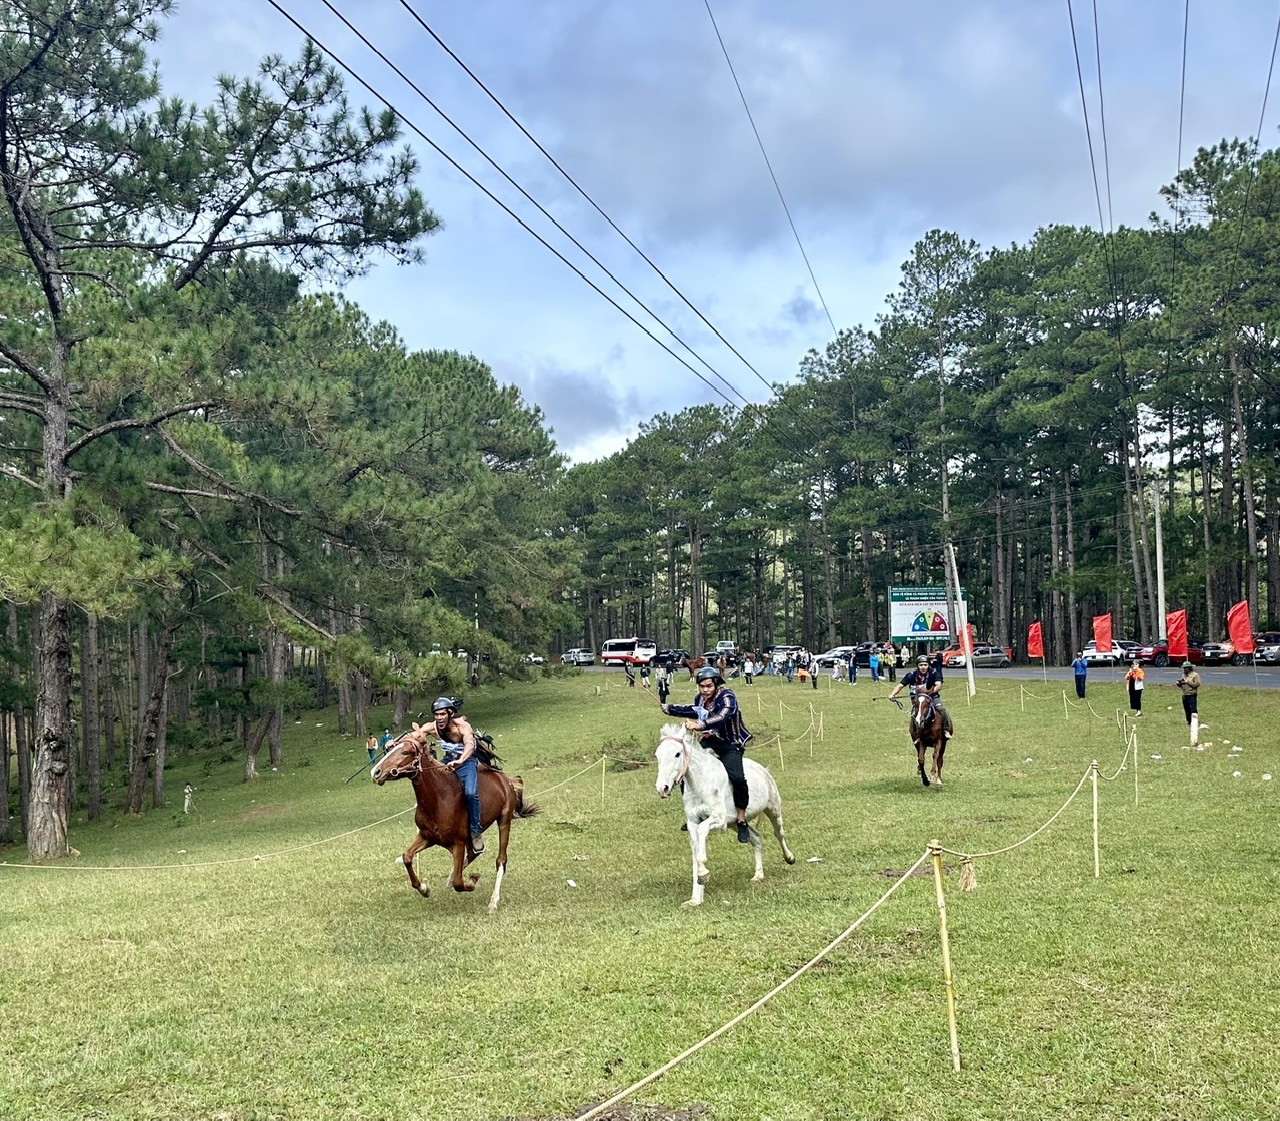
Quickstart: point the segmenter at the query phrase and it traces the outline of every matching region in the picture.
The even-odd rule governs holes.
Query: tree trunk
[[[1241,459],[1242,493],[1246,529],[1245,580],[1245,595],[1249,608],[1250,619],[1256,621],[1258,617],[1259,569],[1258,561],[1259,547],[1256,507],[1254,497],[1252,460],[1241,400],[1241,376],[1237,361],[1236,351],[1233,347],[1229,356],[1232,374],[1232,402],[1237,444]]]
[[[98,618],[95,614],[89,613],[84,633],[81,654],[82,677],[83,741],[87,787],[87,814],[89,821],[100,817],[102,806],[100,739],[99,670]]]
[[[30,819],[31,767],[32,763],[25,706],[16,703],[13,712],[13,745],[17,760],[17,778],[19,790],[19,808],[21,828],[25,837]],[[16,687],[22,685],[22,657],[16,605],[12,600],[8,604],[8,640],[15,657],[11,670],[11,678]]]
[[[136,815],[141,813],[145,783],[149,765],[154,761],[159,765],[162,761],[156,759],[158,749],[157,744],[164,707],[164,700],[170,669],[170,655],[178,623],[177,615],[175,611],[166,621],[155,656],[155,665],[146,707],[140,719],[130,772],[125,813]]]
[[[170,691],[168,687],[168,679],[170,675],[166,673],[166,686],[161,691],[161,707],[158,722],[155,743],[154,765],[152,771],[152,807],[157,809],[165,806],[164,785],[164,771],[167,754],[167,727],[170,704]]]
[[[70,762],[73,747],[70,734],[71,684],[71,626],[69,604],[50,593],[41,596],[37,670],[39,684],[36,703],[35,754],[32,772],[30,816],[27,830],[28,852],[32,861],[41,862],[67,856],[70,852],[67,838]]]
[[[246,744],[246,755],[244,777],[245,782],[253,781],[256,777],[256,760],[270,725],[274,718],[274,711],[269,709],[260,718],[256,726],[253,730]]]

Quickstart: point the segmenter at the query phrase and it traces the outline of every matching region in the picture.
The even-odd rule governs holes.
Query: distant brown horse
[[[935,785],[942,786],[941,774],[946,744],[946,724],[942,711],[935,705],[933,696],[922,688],[913,695],[909,730],[912,741],[917,751],[918,772],[924,786],[929,787],[930,781],[925,769],[926,752],[932,751],[932,772]]]
[[[459,778],[435,758],[429,743],[429,728],[414,724],[411,730],[396,740],[370,773],[374,782],[381,785],[390,780],[409,778],[412,782],[417,802],[415,817],[418,833],[401,857],[413,888],[426,897],[431,890],[421,882],[414,869],[413,859],[425,849],[435,845],[451,850],[453,858],[451,884],[455,891],[473,891],[480,877],[474,873],[463,879],[463,870],[477,855],[471,850],[467,805]],[[539,812],[537,806],[524,804],[523,780],[482,764],[478,769],[478,791],[480,799],[482,832],[496,821],[499,826],[499,840],[494,889],[488,907],[490,914],[496,912],[507,862],[508,839],[513,818],[529,818]]]
[[[692,680],[697,670],[708,664],[706,657],[690,657],[682,660],[681,664],[687,669]]]

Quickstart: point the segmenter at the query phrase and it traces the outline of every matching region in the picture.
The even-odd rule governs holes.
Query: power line
[[[626,232],[619,227],[613,219],[507,107],[503,102],[422,17],[407,0],[400,0],[401,4],[432,39],[471,79],[581,196],[608,224],[654,271],[670,289],[756,377],[773,395],[778,396],[778,390],[759,371],[721,332],[708,318],[667,276],[664,272]],[[817,434],[809,428],[809,433],[816,438]]]
[[[838,332],[813,270],[770,160],[751,112],[750,108],[712,11],[709,0],[704,0],[704,4],[747,116],[799,249],[834,335]]]
[[[451,156],[445,150],[404,114],[386,97],[349,65],[336,53],[321,41],[275,0],[266,1],[302,34],[309,39],[372,95],[395,113],[410,128],[438,154],[473,185],[480,190],[541,244],[559,259],[590,287],[687,369],[697,377],[710,389],[720,397],[733,409],[741,411],[739,406],[722,391],[659,338],[644,324],[595,283],[579,268],[528,224],[513,210]],[[686,343],[654,312],[609,274],[611,278],[647,313],[676,339],[683,346],[727,385],[733,386],[720,375]],[[486,159],[490,158],[451,121],[419,90],[419,94],[447,121],[469,141]],[[784,439],[778,439],[780,444],[801,458],[805,457],[807,453],[789,444]],[[362,41],[398,73],[401,73],[379,52],[361,36]],[[589,256],[596,259],[551,218],[552,222]],[[751,408],[760,414],[765,424],[769,424],[768,418],[753,405],[748,402]],[[335,12],[348,27],[352,26],[339,13]],[[528,197],[524,191],[507,176],[510,181]],[[410,81],[401,74],[405,82]],[[325,0],[332,12],[332,6]],[[536,200],[529,199],[537,206]]]

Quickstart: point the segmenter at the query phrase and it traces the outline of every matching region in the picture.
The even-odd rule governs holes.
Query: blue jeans
[[[478,760],[473,756],[453,771],[461,782],[468,809],[469,827],[471,833],[478,836],[481,832],[481,809],[477,786],[478,780]]]

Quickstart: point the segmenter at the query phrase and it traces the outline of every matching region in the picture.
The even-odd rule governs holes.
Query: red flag
[[[1227,627],[1229,636],[1237,653],[1254,653],[1254,645],[1247,601],[1240,601],[1230,608],[1227,615]]]
[[[960,640],[962,651],[965,655],[972,655],[974,644],[974,635],[975,629],[972,624],[967,624],[961,629]]]
[[[1185,609],[1167,613],[1166,621],[1168,644],[1167,653],[1170,659],[1187,657],[1188,652],[1187,643],[1187,622]]]
[[[1100,653],[1108,653],[1112,651],[1112,634],[1111,617],[1109,613],[1105,615],[1093,617],[1092,625],[1096,651]]]
[[[1027,641],[1027,657],[1032,658],[1043,658],[1044,654],[1042,630],[1042,625],[1039,620],[1029,625]]]

